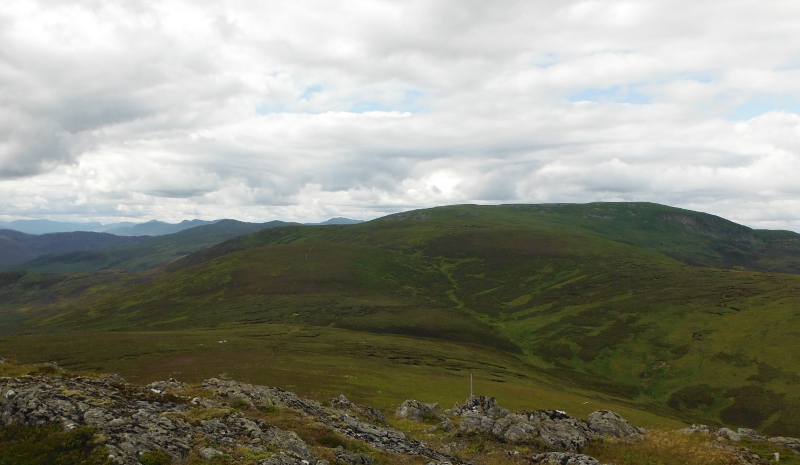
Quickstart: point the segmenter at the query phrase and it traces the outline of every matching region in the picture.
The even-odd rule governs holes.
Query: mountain
[[[136,242],[136,238],[126,238],[104,233],[84,232],[53,233],[38,235],[34,235],[6,229],[0,231],[0,269],[16,265],[46,254],[60,254],[77,251],[89,251],[113,245],[128,244]]]
[[[155,220],[129,226],[124,226],[108,229],[107,232],[117,235],[126,236],[156,236],[172,234],[195,227],[213,224],[220,220],[208,221],[193,219],[195,220],[184,220],[179,223],[173,224]]]
[[[363,220],[356,220],[340,217],[335,217],[320,223],[308,224],[311,225],[346,225],[363,223]]]
[[[789,232],[753,230],[712,215],[647,203],[597,203],[581,205],[450,206],[402,213],[359,224],[325,226],[281,225],[201,248],[183,257],[174,241],[160,253],[138,249],[145,241],[125,246],[131,255],[118,263],[131,270],[147,268],[136,257],[147,257],[148,273],[98,273],[59,275],[19,272],[0,275],[0,353],[30,361],[56,361],[70,366],[117,372],[142,381],[179,372],[186,380],[225,374],[256,382],[269,382],[310,395],[326,396],[344,393],[388,408],[396,398],[415,397],[450,405],[463,397],[473,373],[481,390],[512,408],[556,408],[582,416],[607,404],[644,427],[699,423],[754,428],[769,435],[800,436],[800,348],[795,342],[800,326],[800,235]]]
[[[84,222],[80,223],[72,222],[58,222],[47,220],[17,220],[8,222],[0,222],[0,229],[8,229],[29,234],[43,234],[65,232],[83,231],[102,232],[103,224],[96,222]]]
[[[265,223],[247,223],[234,220],[222,220],[208,224],[189,228],[176,233],[147,237],[131,237],[116,243],[111,243],[104,247],[76,249],[67,253],[55,253],[40,256],[25,263],[18,263],[16,267],[27,270],[50,273],[70,273],[95,271],[112,269],[133,271],[146,269],[181,257],[198,250],[227,240],[242,235],[250,234],[264,229],[285,226],[292,223],[276,221]]]

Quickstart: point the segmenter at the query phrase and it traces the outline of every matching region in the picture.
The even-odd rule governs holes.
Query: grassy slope
[[[275,221],[264,223],[247,223],[234,220],[223,220],[216,223],[183,230],[177,233],[141,239],[129,244],[105,247],[94,250],[80,250],[69,253],[45,255],[16,266],[23,269],[43,273],[82,273],[110,269],[134,271],[142,270],[177,259],[193,252],[241,235],[250,234],[264,229],[285,226],[290,223]]]
[[[477,372],[490,392],[512,407],[560,407],[572,412],[611,404],[648,424],[668,424],[672,416],[763,428],[773,434],[799,435],[800,373],[798,348],[792,344],[797,330],[799,276],[748,270],[793,267],[793,255],[774,256],[775,240],[791,251],[794,235],[753,231],[715,218],[650,204],[488,208],[461,206],[413,212],[354,226],[276,228],[236,239],[196,253],[171,265],[169,273],[104,282],[96,275],[70,277],[39,291],[33,288],[47,277],[26,275],[6,285],[5,327],[31,332],[58,330],[59,334],[4,337],[0,350],[18,357],[51,357],[81,368],[112,369],[143,377],[156,372],[179,371],[201,376],[230,370],[271,385],[266,376],[304,392],[339,390],[383,406],[401,400],[403,394],[451,403],[464,397],[453,384],[462,383],[467,370]],[[730,269],[692,267],[676,259],[741,267]],[[69,289],[84,296],[75,301],[61,296]],[[30,303],[51,295],[46,305]],[[530,394],[552,402],[542,406]],[[103,347],[108,353],[91,352],[90,347]]]
[[[113,245],[136,243],[140,238],[121,237],[106,233],[86,232],[74,232],[54,233],[38,235],[27,234],[12,230],[0,230],[0,269],[5,269],[15,267],[22,263],[44,254],[65,253],[81,250],[92,250]]]

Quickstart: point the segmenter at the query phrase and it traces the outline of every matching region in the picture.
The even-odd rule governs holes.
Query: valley
[[[343,392],[349,399],[389,410],[410,397],[451,405],[469,395],[469,373],[474,375],[477,394],[492,396],[511,409],[549,408],[583,416],[600,408],[611,408],[639,426],[676,429],[691,423],[753,428],[772,436],[800,436],[800,353],[795,341],[800,324],[800,234],[753,230],[710,215],[652,204],[600,203],[581,205],[452,206],[401,213],[360,224],[319,226],[277,225],[195,248],[186,256],[152,255],[146,266],[61,269],[32,265],[26,270],[0,273],[0,355],[28,363],[54,362],[73,371],[121,373],[128,380],[145,383],[172,376],[189,383],[224,374],[246,382],[281,387],[320,401]]]

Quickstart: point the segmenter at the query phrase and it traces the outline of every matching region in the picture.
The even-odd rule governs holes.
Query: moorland
[[[693,423],[753,428],[771,436],[800,436],[800,298],[800,235],[791,232],[754,230],[716,216],[649,203],[596,203],[486,206],[464,205],[409,211],[354,225],[307,226],[286,224],[180,245],[201,226],[166,236],[101,247],[85,253],[50,254],[10,266],[0,274],[0,355],[26,363],[53,362],[72,371],[121,373],[129,381],[144,383],[171,377],[190,383],[217,376],[283,388],[320,401],[344,393],[350,400],[390,410],[409,397],[449,405],[468,396],[472,374],[476,393],[491,396],[510,409],[556,408],[581,417],[601,408],[610,408],[640,427],[674,429]]]

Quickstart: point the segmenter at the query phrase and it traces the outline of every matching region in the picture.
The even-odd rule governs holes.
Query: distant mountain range
[[[190,220],[184,220],[179,223],[170,223],[154,220],[143,223],[124,222],[104,224],[97,222],[61,222],[42,219],[35,220],[18,220],[7,222],[0,222],[0,229],[6,229],[34,235],[83,231],[88,232],[101,232],[113,234],[119,236],[157,236],[176,233],[181,231],[199,226],[214,224],[223,220],[215,220],[209,221],[196,219]],[[364,221],[338,217],[319,223],[308,223],[308,225],[342,225],[357,224]]]

